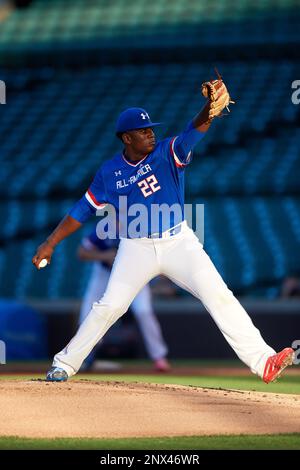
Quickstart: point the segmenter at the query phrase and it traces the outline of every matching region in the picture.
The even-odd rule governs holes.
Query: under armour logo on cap
[[[162,123],[152,123],[149,115],[145,109],[141,108],[129,108],[121,113],[117,121],[116,130],[116,134],[121,133],[132,130],[140,129],[144,128],[157,126]]]

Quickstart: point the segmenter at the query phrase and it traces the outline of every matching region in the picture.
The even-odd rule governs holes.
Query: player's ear
[[[131,136],[127,133],[123,133],[122,138],[124,144],[130,144],[131,142]]]

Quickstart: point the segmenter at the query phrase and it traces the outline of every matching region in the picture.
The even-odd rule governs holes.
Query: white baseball
[[[47,266],[48,262],[47,259],[42,259],[39,264],[38,266],[39,268],[43,268]]]

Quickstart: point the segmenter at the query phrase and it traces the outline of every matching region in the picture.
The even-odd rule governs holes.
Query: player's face
[[[148,127],[150,128],[138,129],[126,132],[127,138],[124,142],[130,146],[136,153],[145,154],[145,155],[149,153],[154,150],[155,144],[155,135],[152,128]]]

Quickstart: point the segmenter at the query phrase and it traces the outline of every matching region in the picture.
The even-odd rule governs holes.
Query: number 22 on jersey
[[[154,174],[152,174],[152,175],[137,183],[140,188],[145,198],[149,196],[160,189],[161,189],[157,180]]]

